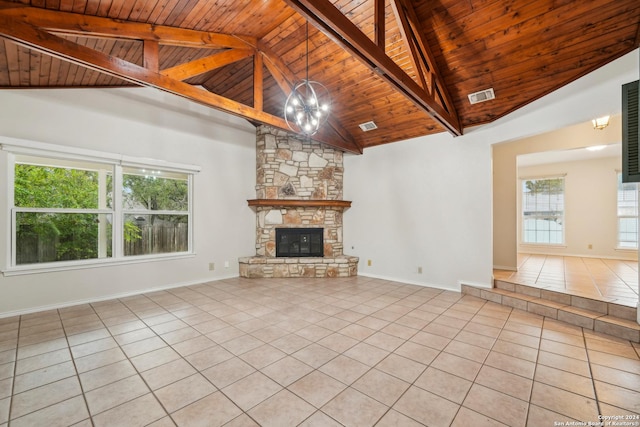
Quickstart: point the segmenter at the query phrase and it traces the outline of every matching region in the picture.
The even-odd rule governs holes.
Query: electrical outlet
[[[589,250],[593,249],[593,245],[592,244],[588,244],[588,249],[591,249]]]
[[[224,263],[224,267],[227,268],[229,268],[230,264],[229,266],[229,261],[225,261]]]
[[[418,274],[422,274],[423,272],[423,271],[422,267],[418,267]]]
[[[215,269],[215,264],[214,262],[210,262],[209,265],[209,269],[210,271],[214,271]]]
[[[372,264],[372,260],[368,260],[367,263],[368,266],[371,266]]]

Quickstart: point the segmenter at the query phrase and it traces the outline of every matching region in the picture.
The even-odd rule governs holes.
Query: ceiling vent
[[[489,89],[484,90],[467,95],[469,99],[471,104],[475,104],[495,99],[495,94],[493,88],[489,88]]]
[[[359,123],[359,127],[365,132],[373,130],[378,128],[376,124],[372,121],[371,121],[360,124]]]

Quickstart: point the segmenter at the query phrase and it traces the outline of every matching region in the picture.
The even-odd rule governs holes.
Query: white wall
[[[564,220],[565,236],[565,244],[558,246],[547,246],[519,244],[519,252],[532,253],[637,260],[637,251],[617,250],[617,171],[621,171],[621,157],[607,157],[597,159],[546,164],[518,168],[518,177],[526,178],[564,175],[565,187],[565,216]],[[518,214],[518,241],[522,242],[522,216]],[[521,212],[521,191],[518,191],[518,212]]]
[[[245,201],[255,197],[255,129],[248,122],[152,89],[134,88],[126,89],[0,90],[0,135],[11,137],[201,166],[201,172],[196,175],[194,187],[194,240],[195,256],[185,259],[6,277],[0,275],[0,316],[14,313],[137,292],[148,289],[200,282],[238,275],[237,257],[251,255],[255,252],[255,215]],[[0,174],[0,222],[2,230],[6,229],[5,172]],[[5,261],[6,235],[0,241],[0,263]],[[215,262],[216,270],[209,271],[208,262]],[[231,267],[223,268],[228,259]]]
[[[359,273],[430,286],[456,289],[459,281],[489,285],[491,278],[491,153],[488,143],[477,143],[471,138],[454,138],[443,134],[365,150],[363,157],[345,157],[345,199],[353,200],[353,205],[345,214],[345,252],[360,256]],[[366,265],[368,260],[373,261],[371,266]],[[418,267],[422,267],[422,274],[418,273]]]
[[[492,214],[492,198],[495,194],[492,166],[492,144],[512,141],[582,122],[620,110],[620,85],[638,78],[638,50],[491,124],[465,130],[465,135],[457,138],[442,134],[366,149],[364,156],[345,156],[345,199],[353,200],[353,206],[345,212],[344,223],[345,252],[360,257],[359,274],[459,290],[460,283],[475,283],[491,287],[494,229],[505,230],[503,221],[509,220],[506,231],[513,234],[513,239],[506,242],[507,253],[512,252],[514,269],[517,249],[515,184],[508,186],[505,191],[513,196],[513,215],[503,218]],[[515,175],[515,154],[509,183],[513,183]],[[423,266],[423,274],[417,274],[418,266]],[[366,266],[370,258],[372,266]]]

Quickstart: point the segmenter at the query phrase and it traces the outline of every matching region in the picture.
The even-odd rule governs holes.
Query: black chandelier
[[[320,127],[327,119],[330,111],[331,101],[328,91],[325,86],[318,82],[309,80],[309,42],[308,23],[306,23],[306,78],[301,81],[294,86],[285,103],[284,112],[284,117],[287,124],[292,131],[309,136],[314,135],[318,131]]]

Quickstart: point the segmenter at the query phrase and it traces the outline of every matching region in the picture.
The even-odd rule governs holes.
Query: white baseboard
[[[79,305],[93,303],[115,299],[128,297],[170,289],[207,283],[239,277],[237,274],[226,277],[206,278],[185,282],[176,283],[163,286],[115,294],[94,298],[90,298],[40,306],[0,313],[0,318],[4,318],[23,315],[38,312],[59,309]]]
[[[517,272],[518,271],[517,267],[509,266],[494,265],[493,268],[495,270],[500,270],[513,271]]]
[[[621,250],[621,256],[602,255],[592,254],[568,253],[555,253],[547,251],[518,251],[519,254],[528,255],[528,254],[535,255],[564,256],[569,257],[589,258],[602,259],[620,260],[629,261],[638,261],[638,257],[636,252],[632,251],[627,251]],[[630,254],[630,256],[624,256],[625,252]]]
[[[449,286],[437,284],[421,282],[404,279],[400,279],[393,277],[377,275],[366,273],[361,273],[359,270],[358,275],[361,276],[391,281],[400,283],[420,286],[438,289],[451,291],[460,292],[460,287],[456,288],[455,286]]]
[[[471,286],[476,288],[491,289],[493,288],[493,285],[484,283],[466,281],[464,280],[460,280],[462,281],[458,281],[458,285],[459,285],[461,289],[462,285],[466,285]]]

